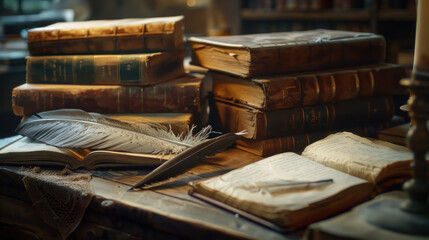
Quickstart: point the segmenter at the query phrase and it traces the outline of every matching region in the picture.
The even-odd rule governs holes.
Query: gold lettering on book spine
[[[313,79],[315,82],[316,91],[315,91],[316,93],[318,102],[322,101],[321,100],[320,92],[320,88],[319,79],[317,75],[315,75],[314,74]]]
[[[331,90],[332,88],[332,99],[335,100],[336,98],[336,80],[334,75],[331,75],[330,77],[332,86]]]
[[[360,81],[359,76],[356,71],[353,75],[354,77],[356,89],[356,96],[360,96]]]

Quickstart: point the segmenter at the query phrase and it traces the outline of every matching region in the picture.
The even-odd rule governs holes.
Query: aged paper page
[[[84,149],[80,150],[74,150],[66,148],[60,148],[53,146],[48,145],[44,143],[25,137],[17,138],[9,144],[4,146],[0,150],[0,162],[7,163],[33,163],[48,164],[58,162],[68,163],[76,167],[78,163],[76,161],[81,161],[83,158],[89,151]]]
[[[365,138],[346,132],[333,134],[325,138],[310,145],[303,151],[302,156],[310,159],[325,165],[367,180],[374,183],[382,169],[389,165],[412,159],[413,155],[408,148],[379,140],[372,140]]]
[[[196,183],[196,188],[202,187],[214,194],[220,194],[227,197],[226,203],[231,199],[243,209],[252,209],[260,207],[261,210],[275,214],[282,210],[292,211],[301,209],[335,195],[341,191],[358,184],[367,183],[366,181],[322,165],[294,153],[289,152],[276,155],[259,161],[239,169],[234,170],[224,175]],[[287,183],[324,180],[325,179],[331,179],[334,181],[326,184],[297,188],[287,186]],[[277,183],[286,183],[283,187]],[[363,191],[356,194],[368,194]],[[269,188],[270,183],[276,187]]]

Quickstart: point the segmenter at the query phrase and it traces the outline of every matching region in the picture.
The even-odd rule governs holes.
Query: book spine
[[[236,148],[244,150],[250,152],[259,156],[266,157],[274,155],[279,153],[286,152],[294,152],[299,153],[303,151],[305,147],[312,143],[322,139],[326,137],[331,134],[335,133],[339,131],[346,131],[351,132],[360,136],[366,137],[370,137],[375,138],[377,131],[385,128],[389,126],[387,121],[386,123],[374,124],[370,124],[366,126],[360,126],[338,130],[320,131],[275,138],[271,138],[267,139],[259,140],[241,139],[237,141]]]
[[[371,36],[347,40],[341,39],[328,41],[322,44],[318,43],[306,44],[291,44],[279,46],[266,47],[260,48],[256,47],[250,49],[252,58],[256,61],[251,65],[256,66],[250,69],[247,77],[260,76],[269,74],[273,74],[333,68],[364,65],[384,62],[386,43],[384,38],[380,36],[375,35]]]
[[[299,76],[295,78],[290,77],[282,81],[260,81],[260,88],[265,91],[266,100],[260,108],[264,110],[270,110],[282,108],[288,108],[312,105],[317,104],[335,102],[366,97],[396,94],[405,94],[405,88],[401,88],[399,82],[405,75],[405,70],[397,65],[393,67],[371,68],[362,68],[358,70],[353,70],[340,72],[313,74]]]
[[[230,105],[220,102],[216,102],[219,115],[219,119],[223,127],[226,131],[235,132],[246,130],[247,134],[243,135],[245,138],[258,140],[286,136],[325,129],[338,129],[355,125],[362,125],[366,123],[384,121],[392,118],[394,111],[393,97],[373,97],[371,98],[364,98],[335,103],[314,105],[300,108],[293,108],[268,111],[262,111],[255,109]]]
[[[62,84],[109,84],[132,85],[146,85],[158,83],[175,78],[184,74],[183,60],[184,56],[184,52],[175,52],[173,53],[164,53],[149,55],[128,54],[118,55],[89,55],[34,57],[27,58],[27,83]],[[151,63],[156,61],[156,65]]]
[[[12,94],[12,108],[15,115],[20,116],[32,114],[43,111],[65,108],[78,108],[89,112],[110,113],[138,113],[161,112],[178,112],[199,113],[201,110],[200,102],[201,96],[201,79],[197,80],[182,83],[178,82],[171,82],[143,87],[137,86],[89,85],[85,86],[81,85],[28,84],[24,84],[13,89]]]
[[[256,139],[263,139],[273,137],[278,137],[323,129],[336,129],[353,125],[386,120],[392,118],[394,113],[394,106],[392,97],[376,97],[374,98],[359,99],[329,104],[312,105],[307,107],[288,109],[276,111],[260,112],[260,116],[267,124],[255,135]],[[281,130],[278,129],[281,125]]]
[[[166,51],[182,48],[184,43],[183,38],[183,21],[166,23],[163,22],[132,26],[121,26],[93,29],[88,29],[84,28],[79,30],[73,29],[68,32],[66,29],[50,31],[29,31],[28,42],[28,48],[30,55],[59,55],[63,54],[112,53],[137,51],[141,52]],[[79,38],[74,38],[75,33]]]
[[[329,72],[301,74],[272,77],[273,78],[263,78],[243,79],[222,74],[213,74],[213,92],[215,97],[221,99],[235,102],[263,110],[273,110],[277,109],[299,107],[323,103],[328,103],[373,96],[392,95],[406,95],[406,89],[400,86],[399,81],[406,76],[405,69],[397,65],[388,64],[375,67],[363,67],[359,69]],[[251,91],[253,94],[243,94]]]

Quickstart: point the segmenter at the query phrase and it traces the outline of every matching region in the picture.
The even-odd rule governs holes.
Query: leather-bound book
[[[168,52],[160,52],[148,54],[127,54],[105,55],[67,55],[45,56],[31,56],[27,58],[27,83],[62,84],[104,84],[108,85],[112,84],[127,85],[149,85],[163,82],[177,78],[185,74],[184,65],[183,63],[185,55],[184,51],[170,51]]]
[[[257,140],[280,137],[320,130],[338,129],[389,120],[393,117],[395,109],[392,97],[370,97],[338,102],[334,103],[320,104],[295,108],[280,109],[269,111],[263,111],[258,109],[227,103],[220,101],[215,101],[216,109],[221,126],[224,131],[235,132],[246,131],[245,138]]]
[[[228,73],[242,77],[250,77],[292,72],[361,65],[383,62],[385,58],[386,44],[383,36],[371,33],[365,33],[322,29],[316,30],[272,33],[208,37],[193,37],[189,39],[192,49],[192,64],[201,66],[209,69]]]
[[[406,76],[405,69],[398,65],[390,64],[378,64],[359,67],[325,70],[313,72],[306,72],[249,78],[245,79],[230,75],[212,72],[213,80],[213,95],[218,98],[264,110],[272,110],[276,109],[297,107],[325,103],[335,102],[365,97],[387,95],[406,95],[406,89],[400,86],[399,81]]]
[[[108,113],[138,113],[161,112],[178,112],[201,113],[205,103],[206,87],[203,80],[204,76],[200,76],[184,75],[186,76],[155,85],[141,86],[109,85],[77,85],[55,84],[31,84],[27,83],[14,88],[12,92],[12,107],[15,115],[22,116],[50,110],[65,108],[78,108],[89,112]]]
[[[48,55],[71,54],[87,54],[124,52],[172,50],[173,49],[182,48],[184,43],[183,36],[183,16],[175,16],[173,17],[150,18],[136,19],[102,20],[81,21],[71,22],[61,22],[46,26],[47,27],[34,28],[28,31],[28,48],[31,55]]]

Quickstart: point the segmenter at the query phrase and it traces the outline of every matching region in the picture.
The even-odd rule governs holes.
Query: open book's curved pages
[[[412,159],[412,152],[405,147],[378,140],[363,138],[348,132],[342,132],[331,135],[308,146],[301,155],[290,152],[275,155],[220,176],[204,180],[196,181],[190,183],[196,192],[233,207],[252,214],[274,223],[285,230],[293,230],[334,215],[370,198],[387,187],[394,183],[402,183],[411,177],[410,163]],[[297,182],[323,182],[326,184],[301,184],[296,187]]]
[[[89,169],[117,167],[133,167],[156,166],[162,164],[175,155],[145,154],[103,150],[91,151],[87,149],[78,149],[60,148],[48,145],[44,143],[21,136],[14,136],[0,140],[0,164],[22,165],[33,166],[53,166],[62,167],[67,166],[72,169],[82,168]]]

